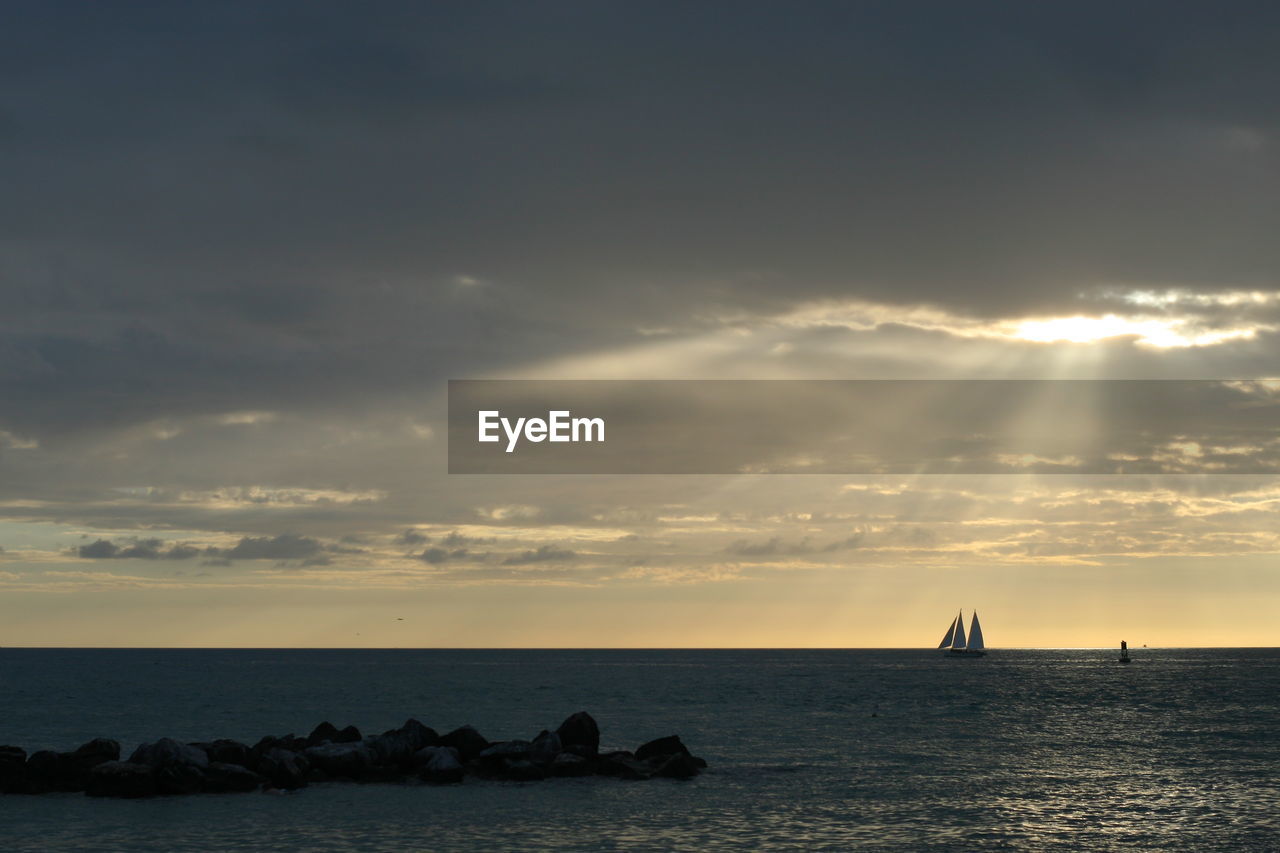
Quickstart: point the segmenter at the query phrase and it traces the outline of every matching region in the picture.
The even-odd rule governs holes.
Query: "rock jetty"
[[[527,782],[555,777],[602,776],[633,780],[657,778],[689,779],[706,767],[706,762],[691,754],[676,734],[648,741],[633,751],[618,750],[601,752],[599,726],[587,712],[571,714],[555,731],[543,730],[529,740],[490,741],[474,728],[466,725],[442,735],[415,719],[379,735],[365,736],[353,725],[342,729],[324,721],[303,738],[293,734],[263,737],[253,745],[225,739],[190,743],[164,738],[138,746],[126,760],[121,760],[120,743],[99,737],[70,752],[39,751],[29,755],[20,747],[0,746],[0,794],[83,792],[91,796],[129,798],[202,793],[223,793],[298,789],[317,782],[383,782],[425,784],[458,784],[469,778]]]

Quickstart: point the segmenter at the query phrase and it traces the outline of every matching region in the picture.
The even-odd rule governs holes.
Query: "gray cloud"
[[[737,556],[752,557],[765,557],[792,554],[805,553],[813,549],[804,541],[793,544],[784,543],[780,537],[772,537],[763,542],[752,543],[745,540],[739,540],[726,547],[726,552]]]
[[[742,558],[765,558],[811,554],[827,554],[859,547],[865,543],[867,539],[865,532],[861,531],[847,537],[830,541],[820,545],[813,542],[810,537],[805,536],[797,540],[786,540],[779,536],[774,536],[762,541],[736,540],[724,549],[726,553]]]
[[[645,565],[677,575],[695,561],[801,555],[816,563],[846,548],[911,550],[965,544],[978,554],[1133,553],[1175,540],[1174,520],[1188,501],[1206,532],[1196,548],[1250,548],[1240,531],[1274,528],[1270,506],[1249,506],[1256,480],[1223,477],[1054,480],[1073,497],[1006,506],[983,492],[923,484],[841,492],[826,484],[680,479],[449,478],[443,474],[443,379],[558,368],[559,375],[897,377],[969,376],[1239,377],[1274,373],[1280,339],[1272,330],[1198,350],[1151,350],[1126,337],[1077,348],[963,336],[976,323],[1035,315],[1143,314],[1219,329],[1280,322],[1280,302],[1208,298],[1234,292],[1275,294],[1280,211],[1275,204],[1280,67],[1272,41],[1280,9],[1263,3],[916,3],[380,4],[360,12],[285,1],[264,5],[75,7],[30,4],[8,12],[1,32],[0,154],[7,168],[0,222],[0,519],[97,531],[75,553],[86,559],[270,560],[319,566],[394,543],[402,566],[460,581],[581,578],[553,564],[580,555],[539,541],[581,541],[564,526],[598,531],[608,566],[623,565],[629,536],[643,536]],[[1142,471],[1251,470],[1206,430],[1186,435],[1204,446],[1191,463],[1172,457]],[[819,312],[798,323],[794,313],[816,299],[877,306],[865,328]],[[1042,526],[1061,542],[1005,541],[1002,527],[955,526],[1004,512],[1018,536]],[[518,553],[476,555],[489,525]],[[162,543],[160,533],[235,542],[231,548]],[[1135,290],[1179,297],[1136,306]],[[378,491],[386,500],[314,497]],[[948,428],[968,430],[976,420],[951,413]],[[224,415],[268,411],[271,420],[224,419]],[[1251,459],[1271,471],[1278,447]],[[1098,520],[1122,518],[1128,540]],[[315,494],[293,500],[270,485]],[[453,532],[428,538],[409,525]]]
[[[99,539],[88,545],[79,546],[76,550],[79,557],[87,559],[143,559],[154,560],[159,559],[180,560],[193,558],[202,552],[198,549],[182,543],[175,544],[164,550],[164,540],[151,538],[130,540],[124,545],[104,539]]]
[[[450,560],[456,560],[465,558],[469,555],[467,549],[458,549],[450,550],[439,547],[433,547],[424,550],[418,557],[423,561],[435,565],[443,563]]]
[[[272,537],[243,537],[233,548],[223,549],[211,546],[202,549],[185,543],[176,543],[166,548],[163,540],[155,538],[127,540],[123,545],[103,538],[77,548],[78,557],[89,559],[114,559],[183,560],[205,555],[209,565],[229,565],[232,560],[257,559],[286,560],[303,559],[305,565],[327,565],[332,553],[350,554],[363,553],[363,549],[332,545],[323,545],[313,538],[292,534],[282,534]]]
[[[11,171],[0,265],[6,420],[42,435],[152,416],[162,404],[169,414],[263,405],[318,406],[413,392],[442,377],[634,341],[636,326],[684,328],[725,314],[770,316],[806,299],[831,297],[942,305],[980,317],[1043,311],[1107,310],[1107,287],[1270,288],[1280,254],[1272,192],[1280,67],[1267,37],[1280,13],[1268,4],[1074,4],[1067,6],[815,3],[797,9],[764,3],[604,5],[442,7],[392,2],[354,15],[292,2],[203,12],[163,5],[67,16],[33,5],[10,18],[0,48],[29,95],[6,103],[2,146]],[[1190,307],[1201,313],[1249,314],[1249,306]]]
[[[450,547],[455,547],[478,544],[491,544],[497,540],[491,537],[479,537],[460,534],[458,531],[454,530],[445,535],[440,541],[443,546]]]
[[[535,549],[525,551],[508,557],[503,560],[503,565],[520,565],[533,563],[566,561],[576,559],[579,555],[573,550],[558,548],[551,545],[542,545]]]
[[[220,552],[228,559],[263,559],[284,560],[312,558],[323,550],[322,544],[313,538],[287,533],[271,537],[243,537],[233,548]]]
[[[113,558],[117,556],[120,550],[119,546],[107,540],[100,539],[89,545],[79,546],[78,553],[81,558],[96,559],[100,559]]]

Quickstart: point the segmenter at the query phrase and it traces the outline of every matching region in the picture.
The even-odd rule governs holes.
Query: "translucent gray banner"
[[[1269,474],[1280,472],[1280,381],[1272,380],[812,380],[454,380],[449,383],[449,472],[455,474],[737,474],[746,473],[897,474]]]

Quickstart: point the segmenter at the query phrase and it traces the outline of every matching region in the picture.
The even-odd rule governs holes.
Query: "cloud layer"
[[[255,636],[247,642],[353,642],[345,614],[356,599],[395,608],[421,588],[441,636],[361,634],[391,645],[471,636],[457,614],[490,613],[489,629],[543,619],[544,638],[605,636],[634,596],[712,628],[774,624],[769,643],[812,628],[821,602],[965,591],[954,572],[982,573],[991,598],[1029,571],[1044,581],[1026,595],[1086,595],[1070,581],[1117,568],[1162,584],[1187,611],[1237,587],[1262,604],[1280,601],[1278,582],[1251,567],[1275,556],[1279,499],[1269,476],[946,478],[464,478],[445,474],[446,378],[846,378],[1263,379],[1280,363],[1280,229],[1278,9],[1271,3],[698,3],[382,3],[359,9],[278,2],[211,6],[30,4],[11,10],[0,33],[0,301],[0,624],[75,634],[77,612],[112,590],[131,590],[157,620],[99,615],[95,634],[141,643],[140,624],[169,624],[190,641],[227,642],[279,620],[289,636]],[[1266,461],[1268,455],[1188,434],[1165,442],[1160,472],[1201,472],[1219,455]],[[226,636],[191,613],[241,614],[260,605],[269,614]],[[1225,566],[1235,587],[1173,566]],[[649,621],[626,635],[637,643],[662,643]],[[334,596],[333,610],[306,610],[309,596]]]

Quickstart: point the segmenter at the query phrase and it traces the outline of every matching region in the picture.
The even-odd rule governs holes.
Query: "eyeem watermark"
[[[547,419],[518,417],[513,420],[502,416],[500,410],[483,410],[478,412],[478,428],[477,441],[485,443],[501,442],[501,437],[497,432],[500,428],[507,441],[505,452],[513,453],[520,439],[535,443],[546,441],[559,443],[602,442],[606,439],[604,418],[573,417],[570,410],[553,410],[548,412]]]
[[[1280,475],[1280,382],[1266,379],[1219,380],[453,380],[449,382],[448,466],[451,474],[999,474]]]

